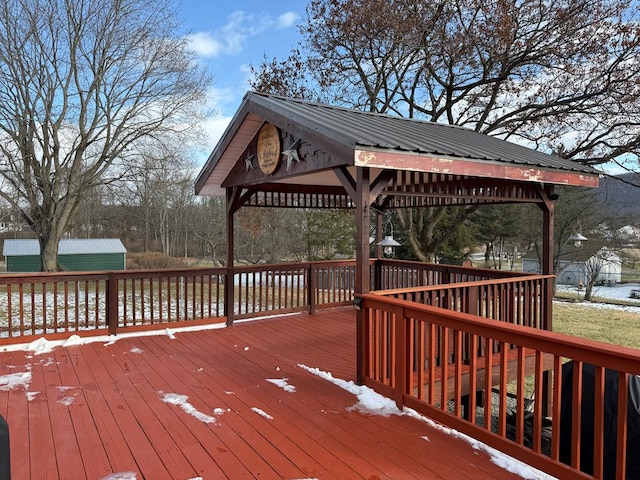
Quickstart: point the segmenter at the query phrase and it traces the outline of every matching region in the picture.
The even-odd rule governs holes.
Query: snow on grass
[[[640,313],[640,300],[630,298],[632,290],[640,289],[640,284],[626,284],[611,286],[598,286],[593,288],[592,296],[613,301],[620,300],[637,305],[638,306],[624,305],[618,305],[613,303],[586,302],[579,304],[583,306],[600,309],[608,309],[621,310],[636,313]],[[584,290],[578,292],[577,287],[566,285],[557,285],[557,291],[571,293],[578,296],[580,298],[584,298]]]
[[[275,385],[279,387],[285,391],[286,392],[291,393],[295,393],[296,391],[296,387],[292,385],[288,384],[288,378],[283,378],[279,379],[266,379],[266,381]]]
[[[251,410],[261,416],[269,420],[273,420],[273,417],[262,410],[256,407],[252,407]]]
[[[391,414],[398,415],[407,415],[426,423],[431,427],[444,433],[465,441],[474,448],[486,452],[495,464],[506,470],[529,480],[550,480],[554,478],[487,445],[453,429],[441,425],[411,409],[406,407],[401,412],[397,407],[394,402],[365,386],[356,385],[353,381],[347,381],[334,377],[330,373],[298,363],[299,367],[330,382],[351,393],[357,397],[358,403],[349,409],[378,415],[387,416]],[[422,436],[424,440],[429,441],[428,437]]]
[[[197,410],[193,405],[188,402],[188,396],[174,393],[165,393],[159,390],[158,395],[163,402],[173,405],[178,406],[186,413],[205,423],[217,423],[215,418]]]

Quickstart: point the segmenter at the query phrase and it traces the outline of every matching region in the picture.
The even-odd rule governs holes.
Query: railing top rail
[[[464,313],[398,299],[371,294],[355,295],[363,300],[361,306],[391,311],[402,310],[405,317],[419,319],[428,318],[430,322],[445,323],[448,327],[480,336],[518,345],[562,357],[566,357],[623,372],[640,375],[640,350],[591,340],[525,326],[496,321]]]
[[[347,260],[333,260],[306,262],[288,262],[272,264],[246,265],[238,265],[231,267],[188,267],[164,269],[122,270],[106,271],[58,272],[0,273],[0,284],[63,282],[68,281],[102,280],[110,276],[118,278],[167,277],[209,275],[224,275],[231,271],[235,273],[243,273],[255,271],[276,270],[292,270],[312,267],[336,267],[345,266],[350,267],[355,265],[355,260],[349,259]],[[376,259],[371,257],[369,264],[393,265],[422,270],[458,272],[463,274],[482,275],[491,278],[507,278],[528,276],[532,277],[536,275],[520,272],[502,271],[487,269],[470,268],[441,264],[431,264],[402,260]]]
[[[0,284],[7,283],[42,283],[58,281],[91,280],[104,279],[110,276],[123,277],[140,277],[175,276],[188,275],[186,276],[213,274],[224,275],[228,270],[223,267],[186,267],[182,268],[160,269],[115,270],[60,272],[35,272],[13,273],[4,273],[0,274]]]
[[[462,282],[457,282],[433,285],[413,287],[373,291],[372,294],[383,296],[394,295],[408,293],[414,293],[426,291],[473,287],[489,285],[510,284],[521,282],[528,282],[538,280],[553,279],[556,275],[527,275],[523,276],[504,278]]]
[[[14,284],[21,283],[25,284],[32,283],[66,282],[90,280],[94,281],[106,279],[109,275],[109,271],[87,271],[85,272],[52,272],[0,273],[0,284]]]
[[[376,261],[384,265],[410,266],[411,265],[418,266],[422,268],[428,268],[432,270],[443,270],[454,271],[462,273],[484,273],[489,276],[500,276],[504,277],[537,275],[534,273],[506,270],[500,270],[475,267],[467,267],[456,265],[429,263],[425,263],[408,260],[388,259],[377,259]]]
[[[355,266],[355,260],[327,260],[325,261],[299,262],[289,262],[270,264],[242,265],[235,265],[232,269],[236,272],[260,271],[269,270],[291,270],[304,268],[308,268],[311,266],[332,266]]]

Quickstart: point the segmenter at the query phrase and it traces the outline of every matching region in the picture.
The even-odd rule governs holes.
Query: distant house
[[[625,245],[631,246],[640,244],[640,229],[634,226],[630,225],[626,225],[617,230],[616,234],[621,240]]]
[[[70,271],[122,270],[126,268],[126,249],[119,239],[108,238],[104,239],[64,239],[59,242],[58,261],[63,270]],[[37,239],[4,239],[3,252],[7,272],[36,272],[41,270],[40,253],[40,246]]]
[[[557,274],[557,284],[578,286],[581,282],[584,285],[589,277],[597,272],[596,284],[607,284],[622,283],[622,261],[616,253],[606,247],[602,247],[595,252],[584,249],[568,249],[560,256]],[[523,257],[523,271],[529,273],[540,273],[539,259],[534,254]]]

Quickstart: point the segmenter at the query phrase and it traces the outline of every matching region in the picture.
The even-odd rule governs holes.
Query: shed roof
[[[429,160],[464,160],[476,163],[497,164],[527,169],[569,172],[577,176],[594,177],[596,185],[598,172],[591,167],[465,128],[451,125],[355,110],[272,95],[248,92],[226,131],[204,166],[196,181],[196,192],[204,194],[221,193],[220,186],[264,122],[270,122],[281,128],[293,129],[301,136],[321,137],[329,145],[335,145],[338,152],[351,152],[350,165],[383,168],[396,168],[400,165],[406,165],[407,170],[436,171],[429,164]],[[376,160],[376,154],[392,153],[403,161],[393,166],[381,156]],[[554,183],[554,179],[542,178],[539,180]],[[462,172],[450,171],[456,175]],[[529,179],[523,173],[523,180]]]
[[[104,238],[100,239],[62,239],[59,243],[58,255],[87,254],[120,253],[126,253],[127,251],[120,239],[112,238]],[[17,256],[40,255],[40,247],[38,239],[5,239],[3,247],[3,256]]]

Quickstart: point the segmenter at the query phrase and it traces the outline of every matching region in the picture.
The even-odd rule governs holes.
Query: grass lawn
[[[640,314],[633,312],[611,309],[602,309],[574,303],[555,302],[553,308],[553,331],[579,337],[640,349]]]

